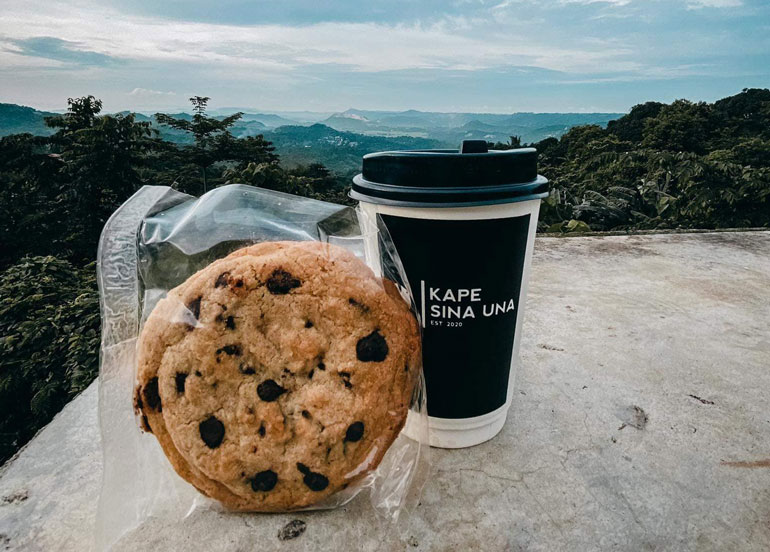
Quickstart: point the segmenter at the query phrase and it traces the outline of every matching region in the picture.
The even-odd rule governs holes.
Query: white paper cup
[[[547,181],[536,174],[536,152],[530,148],[486,153],[486,144],[465,142],[460,151],[388,152],[365,156],[363,173],[355,178],[351,196],[359,200],[364,217],[388,231],[403,265],[414,298],[423,334],[423,363],[426,380],[431,445],[444,448],[469,447],[491,439],[502,429],[512,399],[527,286],[541,198],[547,195]],[[378,243],[366,243],[366,256],[379,256]],[[405,431],[410,432],[409,419]]]

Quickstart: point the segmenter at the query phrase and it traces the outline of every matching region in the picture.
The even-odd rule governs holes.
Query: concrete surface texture
[[[432,472],[418,506],[395,527],[378,522],[364,496],[336,511],[265,515],[236,515],[201,510],[180,521],[149,520],[123,539],[116,550],[287,550],[588,550],[767,551],[770,547],[770,232],[544,239],[537,240],[514,404],[503,432],[491,442],[465,450],[432,450]],[[72,403],[15,458],[0,470],[0,550],[48,551],[89,549],[101,474],[96,392],[94,385]],[[302,520],[282,534],[290,540],[279,540],[279,531],[294,519]]]

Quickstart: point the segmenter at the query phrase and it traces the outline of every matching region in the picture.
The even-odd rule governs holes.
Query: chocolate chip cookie
[[[404,424],[420,364],[420,345],[417,321],[392,282],[375,277],[371,270],[346,249],[317,242],[269,242],[243,248],[199,271],[161,300],[148,318],[139,340],[135,406],[144,430],[154,434],[177,473],[201,491],[233,510],[272,511],[300,508],[318,502],[375,469]]]

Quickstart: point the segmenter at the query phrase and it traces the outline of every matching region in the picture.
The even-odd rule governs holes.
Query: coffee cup
[[[354,178],[350,196],[359,201],[363,216],[387,228],[409,282],[423,335],[423,364],[426,383],[430,445],[443,448],[459,448],[477,445],[494,437],[503,427],[512,401],[525,301],[540,202],[548,193],[548,181],[537,173],[537,151],[531,147],[489,152],[485,141],[465,141],[459,150],[398,151],[373,153],[363,157],[362,173]],[[368,248],[367,255],[377,255],[376,246]]]

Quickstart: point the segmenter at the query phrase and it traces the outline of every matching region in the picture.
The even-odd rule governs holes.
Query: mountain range
[[[511,135],[519,136],[523,142],[532,143],[551,136],[558,137],[572,126],[586,124],[598,124],[604,127],[611,120],[619,118],[622,113],[516,113],[512,114],[427,112],[412,110],[400,112],[380,111],[350,110],[334,114],[320,122],[336,129],[366,134],[388,136],[405,135],[435,139],[447,145],[455,145],[464,139],[485,139],[492,142],[507,141]]]
[[[359,166],[361,156],[366,153],[379,150],[455,147],[464,139],[482,139],[492,142],[507,142],[511,136],[518,136],[523,143],[533,143],[549,137],[559,137],[572,126],[590,124],[605,126],[609,121],[622,117],[622,113],[523,113],[504,114],[482,113],[450,113],[410,110],[397,112],[351,109],[338,113],[302,112],[262,112],[248,108],[222,108],[210,111],[210,115],[220,118],[237,111],[244,113],[231,129],[234,136],[243,137],[262,134],[276,146],[276,150],[286,165],[302,163],[321,162],[333,170],[345,172]],[[44,117],[57,114],[14,104],[0,104],[0,136],[26,132],[37,135],[50,135],[53,130],[45,126]],[[178,143],[189,143],[192,139],[188,133],[157,125],[152,114],[136,113],[137,120],[149,122],[158,129],[164,139]],[[180,118],[192,118],[189,113],[180,112],[169,115]]]

